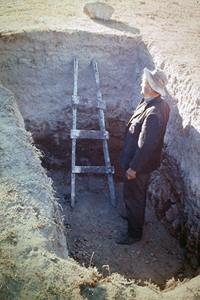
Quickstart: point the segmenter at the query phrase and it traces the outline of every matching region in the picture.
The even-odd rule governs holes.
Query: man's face
[[[141,95],[142,93],[144,97],[148,97],[150,92],[152,91],[152,90],[149,84],[145,75],[143,75],[141,86],[142,90],[141,91]]]

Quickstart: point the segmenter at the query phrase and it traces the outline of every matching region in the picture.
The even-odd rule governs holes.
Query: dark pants
[[[148,174],[137,173],[135,179],[129,180],[125,177],[124,179],[123,194],[124,199],[127,213],[128,217],[128,231],[132,234],[136,235],[137,236],[142,236],[143,231],[143,227],[145,215],[146,197],[147,190],[148,186]]]

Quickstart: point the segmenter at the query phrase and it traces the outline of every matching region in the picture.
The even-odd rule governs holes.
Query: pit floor
[[[144,227],[144,233],[142,241],[129,246],[116,244],[114,239],[116,235],[123,231],[127,231],[127,222],[120,217],[120,213],[125,209],[122,196],[122,191],[123,183],[119,181],[115,181],[115,190],[117,201],[117,208],[112,207],[109,197],[109,192],[107,180],[107,176],[101,175],[76,175],[76,201],[74,210],[70,207],[71,195],[70,179],[71,175],[68,171],[62,169],[60,170],[49,170],[47,175],[53,179],[53,183],[59,203],[62,207],[61,214],[63,216],[68,247],[69,255],[81,264],[87,267],[90,265],[97,267],[100,273],[105,277],[111,273],[118,273],[129,279],[135,279],[143,285],[145,281],[150,281],[164,290],[167,281],[173,278],[182,281],[186,278],[192,278],[196,276],[195,272],[186,261],[184,249],[180,247],[178,241],[170,235],[168,231],[161,222],[157,220],[151,203],[147,200],[146,215],[146,219]]]

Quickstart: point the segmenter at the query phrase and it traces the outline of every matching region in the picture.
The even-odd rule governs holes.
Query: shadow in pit
[[[132,27],[128,25],[118,21],[112,20],[104,21],[106,20],[101,20],[93,19],[93,21],[100,24],[110,28],[113,29],[124,32],[129,32],[135,34],[140,34],[140,30],[138,28]]]

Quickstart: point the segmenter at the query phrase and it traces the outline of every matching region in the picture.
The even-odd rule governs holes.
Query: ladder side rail
[[[92,60],[94,74],[95,82],[96,96],[98,101],[102,101],[102,97],[101,93],[100,88],[99,74],[97,64],[95,60]],[[111,173],[107,174],[108,179],[108,183],[110,192],[111,202],[114,207],[116,206],[116,200],[114,187],[113,178]],[[108,148],[107,140],[102,140],[104,156],[106,166],[109,167],[111,166],[110,161],[109,153]],[[101,109],[99,108],[98,110],[100,126],[100,130],[105,131],[105,122],[103,109]]]
[[[77,97],[78,83],[78,58],[75,57],[74,60],[74,75],[73,92],[73,96],[71,97]],[[74,129],[76,129],[76,121],[77,113],[77,109],[75,105],[73,105],[73,114],[72,127]],[[72,103],[73,104],[73,100]]]
[[[74,59],[74,77],[73,92],[73,96],[77,96],[78,84],[78,59],[76,56]]]
[[[105,164],[108,168],[109,167],[111,166],[109,154],[108,145],[107,140],[102,140],[103,148],[104,156]],[[105,129],[105,124],[103,124],[104,114],[103,115],[101,109],[99,109],[99,113],[101,122],[99,123],[103,122],[102,123],[102,125],[100,124],[100,129],[103,130]]]
[[[98,70],[97,64],[95,60],[92,60],[93,68],[94,72],[95,82],[96,96],[98,101],[102,101],[102,97],[100,89],[99,75]],[[105,162],[106,166],[110,167],[110,161],[108,149],[107,141],[102,141],[103,145],[104,154]],[[100,130],[102,131],[106,131],[105,128],[105,121],[103,109],[98,109],[99,118],[100,126]]]
[[[116,199],[114,186],[113,177],[111,173],[108,173],[107,175],[109,188],[110,194],[111,202],[114,207],[116,207]],[[108,146],[107,140],[102,140],[104,156],[105,163],[108,168],[111,166],[110,159],[109,155]],[[100,120],[104,120],[104,115],[102,110],[100,109],[99,108]],[[102,129],[105,128],[105,124],[106,123],[102,124]]]
[[[113,177],[111,173],[109,173],[107,174],[108,180],[108,182],[110,194],[111,202],[114,207],[116,207],[116,199],[114,186]],[[104,156],[106,166],[109,167],[111,166],[110,159],[109,155],[108,146],[107,140],[102,140]],[[101,109],[99,109],[100,119],[101,121],[104,120],[104,115]],[[105,126],[105,123],[100,126],[102,126],[102,130]]]
[[[98,70],[97,62],[93,59],[92,61],[94,76],[95,81],[95,85],[96,95],[97,101],[101,101],[100,102],[102,101],[102,97],[100,89],[99,73]]]
[[[73,92],[73,96],[76,97],[77,97],[78,83],[78,58],[75,57],[74,60],[74,75]],[[72,172],[71,175],[71,205],[73,209],[75,205],[75,173]],[[72,139],[72,159],[71,164],[72,170],[74,169],[76,162],[76,139]],[[73,109],[73,115],[72,126],[73,130],[77,130],[76,129],[77,109],[76,106],[73,105],[72,111]]]

